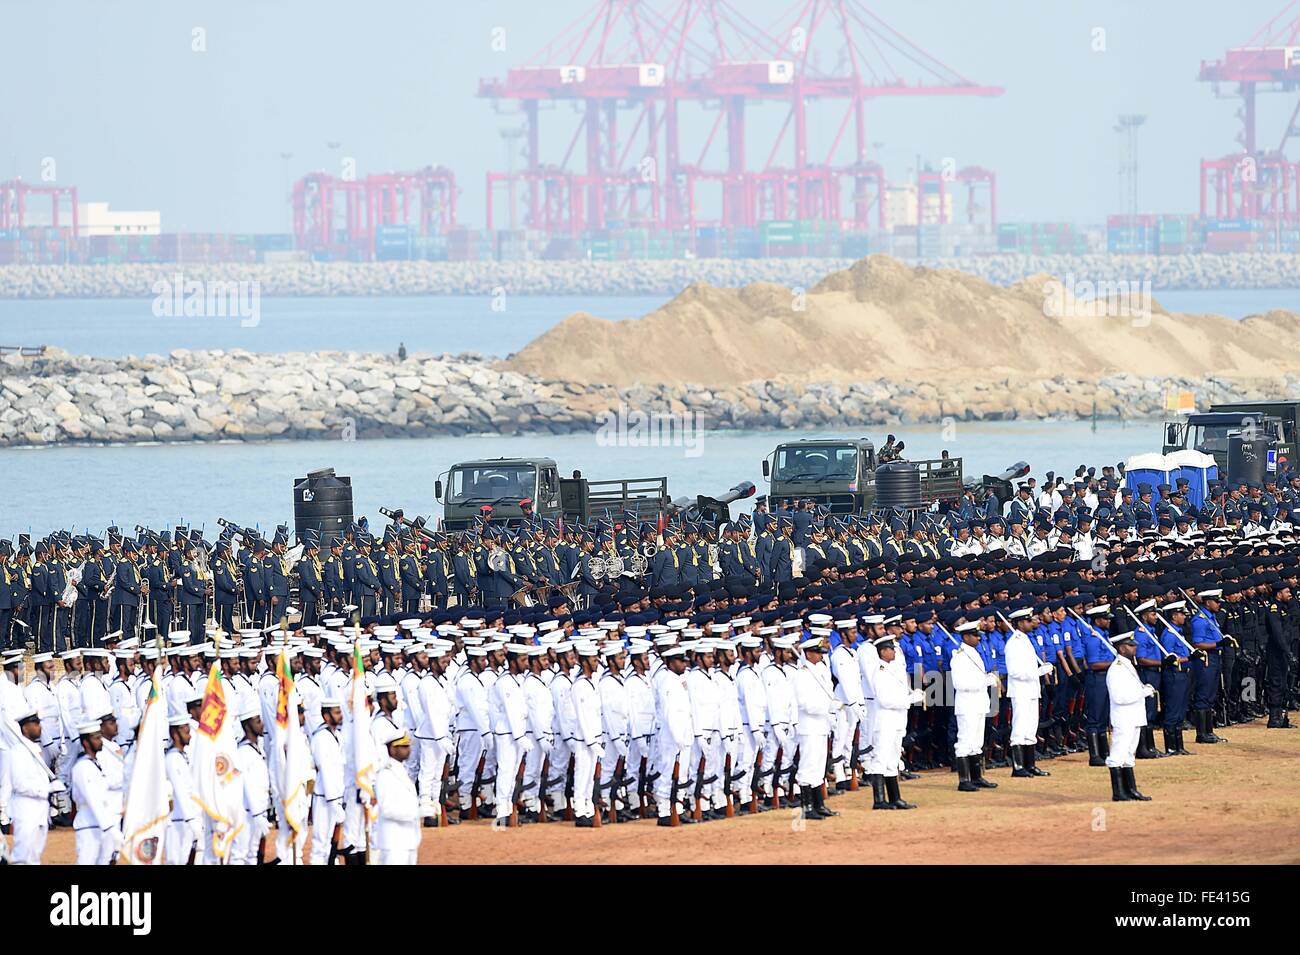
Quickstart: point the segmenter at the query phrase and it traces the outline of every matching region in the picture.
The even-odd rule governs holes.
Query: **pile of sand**
[[[1080,378],[1127,372],[1144,376],[1194,376],[1257,377],[1286,374],[1300,369],[1300,313],[1277,311],[1236,321],[1222,316],[1169,314],[1154,301],[1135,297],[1124,310],[1095,316],[1093,303],[1079,302],[1050,277],[1038,275],[1006,289],[959,271],[911,267],[877,254],[828,277],[804,294],[771,284],[756,284],[735,290],[694,284],[658,310],[638,320],[608,321],[583,313],[574,314],[502,363],[507,368],[552,379],[613,383],[728,383],[781,378],[838,382],[909,378],[939,380],[964,366],[972,375],[1037,378],[1067,373]]]

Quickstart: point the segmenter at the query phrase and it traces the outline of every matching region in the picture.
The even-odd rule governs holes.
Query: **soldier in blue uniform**
[[[216,543],[214,550],[214,559],[212,568],[214,608],[218,625],[224,633],[234,633],[234,610],[238,602],[240,591],[240,583],[237,571],[237,565],[231,554],[231,538],[223,535]]]
[[[399,542],[395,528],[391,524],[384,529],[380,553],[374,558],[381,586],[377,602],[377,613],[385,617],[390,616],[402,606],[402,583],[399,562],[398,546]]]
[[[204,637],[208,580],[200,562],[200,550],[203,544],[197,532],[191,532],[185,539],[183,546],[183,559],[180,577],[179,598],[180,620],[177,630],[188,632],[192,643],[201,642]]]
[[[243,573],[243,582],[245,590],[245,602],[251,616],[252,627],[265,628],[267,624],[269,604],[266,575],[266,544],[259,535],[252,535],[250,540],[246,535],[247,550],[248,554]]]
[[[1136,654],[1134,659],[1141,682],[1152,687],[1155,692],[1145,701],[1147,721],[1146,729],[1154,740],[1153,728],[1157,722],[1157,707],[1162,703],[1163,677],[1165,659],[1168,655],[1155,633],[1158,612],[1155,599],[1147,599],[1134,608],[1140,622],[1135,627]],[[1158,758],[1165,756],[1163,752],[1147,745],[1147,731],[1140,734],[1136,755],[1140,759]]]
[[[321,615],[321,609],[325,602],[324,568],[319,558],[319,537],[315,531],[305,531],[298,536],[303,551],[295,567],[299,591],[299,604],[301,616],[298,626],[305,627],[317,625]]]
[[[123,639],[135,638],[140,600],[142,596],[147,596],[148,588],[143,581],[136,563],[138,551],[133,541],[128,538],[123,541],[121,547],[123,558],[116,567],[113,601],[114,605],[119,608],[119,628]]]
[[[324,563],[324,576],[323,580],[325,599],[324,613],[338,613],[346,603],[350,602],[350,594],[347,583],[347,574],[343,551],[343,539],[334,535],[329,542],[329,556]]]
[[[265,627],[278,627],[283,625],[287,613],[289,596],[289,566],[285,556],[288,544],[288,530],[286,526],[277,526],[269,554],[264,555],[263,560],[267,610]]]
[[[18,570],[13,564],[13,547],[11,539],[2,539],[0,543],[0,650],[11,649],[11,634],[13,627],[13,616],[16,605]]]
[[[1196,742],[1211,743],[1223,740],[1214,733],[1214,714],[1222,670],[1221,644],[1226,643],[1215,616],[1219,609],[1219,599],[1222,595],[1222,588],[1207,588],[1198,592],[1197,596],[1205,609],[1194,608],[1188,641],[1198,652],[1191,657],[1190,669],[1192,721],[1197,733]]]
[[[351,562],[352,574],[351,604],[358,608],[353,613],[353,623],[359,626],[361,618],[375,616],[378,597],[381,585],[374,562],[370,556],[373,539],[367,532],[358,531],[355,536],[356,556]]]
[[[37,541],[34,552],[35,559],[30,576],[30,601],[37,645],[37,652],[50,652],[53,648],[54,618],[54,610],[57,599],[53,592],[50,569],[47,564],[48,548],[45,541]]]
[[[440,609],[448,606],[454,589],[455,579],[450,551],[450,537],[443,533],[435,533],[433,547],[428,551],[424,565],[424,573],[433,606]]]
[[[1106,680],[1107,671],[1112,664],[1115,656],[1109,637],[1112,616],[1110,603],[1100,603],[1086,609],[1087,626],[1081,629],[1084,675],[1084,700],[1089,766],[1106,766],[1105,759],[1109,752],[1108,724],[1109,720],[1109,699]]]
[[[1181,728],[1187,713],[1191,676],[1188,670],[1190,655],[1185,642],[1184,632],[1187,615],[1185,600],[1176,600],[1164,605],[1160,611],[1169,624],[1161,631],[1160,644],[1165,653],[1162,677],[1162,723],[1166,751],[1174,755],[1190,755],[1183,745]],[[1146,737],[1153,735],[1153,728],[1149,725],[1143,729],[1143,745],[1150,748],[1154,740]]]
[[[419,557],[418,548],[413,533],[405,530],[399,538],[403,551],[398,560],[401,592],[401,611],[412,618],[419,613],[419,607],[425,586],[424,570]]]

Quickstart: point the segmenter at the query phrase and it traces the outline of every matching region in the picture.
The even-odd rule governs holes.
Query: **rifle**
[[[260,866],[265,864],[264,857],[266,842],[266,837],[264,834],[260,839],[257,854],[257,860],[256,864]]]
[[[337,823],[332,831],[330,851],[327,861],[327,865],[335,865],[340,853],[341,848],[340,844],[343,838],[343,823]]]
[[[601,791],[600,780],[602,768],[601,761],[598,757],[595,762],[594,777],[592,783],[594,787],[592,796],[593,802],[593,813],[592,828],[600,828],[602,824],[602,814],[603,800]]]
[[[519,826],[518,808],[522,797],[524,786],[523,781],[524,777],[526,760],[521,758],[515,778],[511,796],[511,809],[507,824],[511,829]],[[500,772],[500,766],[497,771]]]
[[[672,784],[670,798],[670,822],[672,827],[680,826],[678,795],[678,791],[680,787],[679,772],[680,774],[680,758],[675,759],[672,774]]]
[[[479,790],[483,780],[482,776],[485,764],[485,754],[479,760],[476,767],[470,793],[469,820],[475,820],[479,819],[478,810]]]
[[[616,789],[621,790],[625,768],[625,757],[621,756],[617,760],[615,769],[610,782],[608,804],[609,824],[614,824],[619,821],[618,816]]]
[[[858,774],[860,767],[860,726],[856,726],[854,730],[849,767],[849,791],[857,791],[859,787]]]
[[[439,808],[438,828],[443,828],[449,825],[449,814],[446,796],[447,792],[447,782],[450,777],[451,767],[450,760],[444,760],[441,778],[441,785],[440,789],[441,797]]]
[[[639,763],[637,791],[639,804],[639,817],[642,819],[648,818],[646,802],[647,777],[647,757],[642,756]]]
[[[743,773],[734,776],[731,772],[731,757],[728,753],[724,759],[723,771],[724,787],[724,793],[726,802],[725,809],[725,816],[731,819],[735,814],[734,803],[732,789],[732,784],[734,780],[743,776]]]
[[[773,763],[772,774],[773,795],[772,796],[772,809],[780,809],[780,779],[782,771],[783,748],[778,745]]]
[[[763,754],[760,749],[756,755],[753,774],[751,782],[751,794],[749,810],[751,814],[757,814],[759,811],[759,798],[760,785],[759,781],[762,777],[761,769],[763,758]]]
[[[549,787],[553,780],[548,779],[549,767],[549,755],[544,757],[540,772],[538,787],[538,797],[539,801],[538,818],[539,823],[549,822],[547,815],[546,798]]]

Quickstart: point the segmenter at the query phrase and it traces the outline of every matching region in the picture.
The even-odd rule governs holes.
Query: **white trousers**
[[[1127,726],[1123,727],[1112,727],[1112,733],[1109,754],[1106,759],[1106,766],[1113,768],[1132,768],[1135,764],[1135,753],[1139,741],[1141,726]]]
[[[983,749],[984,732],[986,713],[982,711],[967,713],[958,711],[956,715],[958,731],[955,746],[955,757],[963,757],[981,754]]]
[[[505,818],[510,816],[513,805],[515,787],[523,751],[518,741],[508,734],[498,734],[495,739],[497,756],[495,792],[496,818]]]
[[[875,728],[875,735],[871,743],[871,750],[867,753],[865,761],[866,771],[869,775],[897,776],[899,762],[902,750],[902,744],[906,729],[905,725],[901,728],[890,725],[883,725],[878,722]]]
[[[196,844],[195,830],[191,821],[180,821],[172,820],[167,826],[164,836],[164,864],[171,865],[186,865]]]
[[[343,799],[327,800],[323,797],[312,795],[312,833],[310,859],[311,865],[327,865],[335,827],[344,822],[344,810]]]
[[[94,827],[75,830],[76,865],[101,865],[101,850],[104,842],[102,829]]]
[[[443,772],[451,753],[448,746],[449,740],[436,740],[418,737],[419,763],[417,783],[422,815],[437,817],[441,814],[442,804]]]
[[[799,743],[799,762],[796,772],[796,783],[801,786],[820,786],[825,780],[825,770],[828,739],[827,734],[806,734],[801,732],[798,737]]]
[[[572,807],[575,818],[584,818],[594,816],[595,809],[594,804],[595,764],[603,749],[600,743],[588,744],[576,739],[573,743],[573,760],[574,774]]]
[[[1024,746],[1035,746],[1037,741],[1039,699],[1035,697],[1011,697],[1012,715],[1009,745]]]
[[[847,779],[852,757],[854,732],[858,722],[853,716],[853,709],[846,705],[836,714],[833,724],[832,747],[831,753],[833,763],[832,767],[834,778],[837,782]]]
[[[658,775],[653,784],[658,816],[667,818],[671,813],[671,807],[673,778],[673,769],[678,760],[678,752],[670,749],[662,742],[655,745],[656,759],[654,770]],[[686,770],[683,765],[679,770],[679,775],[684,782]],[[679,802],[685,795],[680,789],[678,794]]]
[[[461,730],[457,735],[458,759],[458,788],[462,807],[468,810],[474,781],[480,758],[485,756],[484,736],[476,730]],[[491,776],[485,762],[483,778]],[[479,795],[481,799],[485,794],[480,787]]]
[[[375,863],[381,865],[416,865],[418,850],[412,849],[410,850],[380,850],[374,854]]]
[[[19,796],[14,799],[10,806],[13,838],[11,860],[14,865],[39,865],[48,836],[49,814],[49,805],[47,801]]]

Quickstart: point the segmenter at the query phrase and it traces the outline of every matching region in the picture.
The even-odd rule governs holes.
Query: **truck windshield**
[[[1229,436],[1245,433],[1248,428],[1242,424],[1231,424],[1229,425],[1197,425],[1194,430],[1193,448],[1207,452],[1227,452],[1229,447]],[[1256,437],[1276,437],[1276,424],[1269,421],[1261,421],[1254,424]]]
[[[448,503],[466,503],[481,501],[519,500],[525,498],[535,498],[537,476],[535,467],[516,465],[481,465],[453,468],[449,475]]]
[[[773,479],[781,481],[853,481],[857,476],[858,449],[852,445],[836,446],[818,445],[809,447],[795,446],[784,446],[777,449]]]

